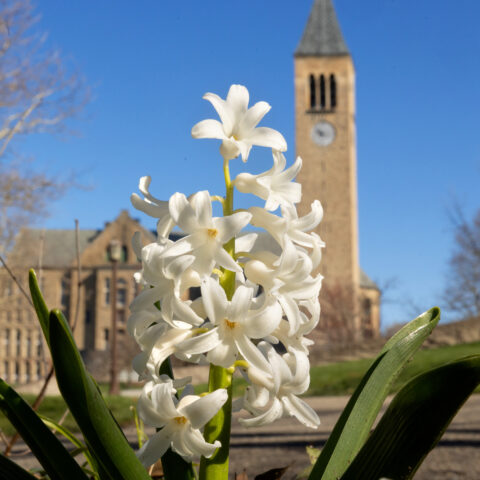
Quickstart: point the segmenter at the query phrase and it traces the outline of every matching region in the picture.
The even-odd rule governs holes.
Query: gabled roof
[[[360,270],[360,276],[359,283],[361,288],[380,290],[377,284],[369,278],[367,274],[361,269]]]
[[[295,56],[330,56],[349,55],[348,49],[343,37],[337,18],[334,7],[331,0],[315,0],[305,29],[301,40],[295,52]]]
[[[43,267],[52,268],[61,268],[72,264],[76,256],[75,241],[75,230],[71,229],[59,230],[61,229],[22,229],[17,237],[13,248],[9,255],[9,262],[18,266],[23,265],[36,268],[41,264]],[[80,254],[91,243],[101,230],[79,230],[79,248]]]

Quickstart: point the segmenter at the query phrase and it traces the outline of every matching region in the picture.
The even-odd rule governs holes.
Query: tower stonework
[[[372,299],[367,302],[363,300],[362,278],[369,280],[359,268],[356,150],[355,127],[355,72],[353,62],[342,35],[331,0],[315,0],[302,38],[294,56],[295,122],[296,154],[302,158],[304,164],[297,180],[302,184],[302,201],[298,212],[303,215],[310,211],[310,205],[316,198],[321,201],[324,211],[324,216],[317,232],[327,245],[323,252],[320,272],[325,278],[321,294],[323,318],[320,327],[341,328],[356,339],[366,330],[371,330],[370,337],[378,334],[379,314],[376,308],[376,318],[368,318],[361,309],[368,305],[372,317],[372,308],[379,305],[379,293],[373,282]],[[330,312],[324,315],[325,306]]]

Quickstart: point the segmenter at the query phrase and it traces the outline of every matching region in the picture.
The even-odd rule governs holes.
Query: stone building
[[[380,291],[359,266],[355,106],[355,73],[353,61],[343,37],[331,0],[315,0],[303,35],[294,56],[295,124],[296,153],[303,158],[303,166],[298,178],[303,190],[302,202],[298,211],[303,214],[310,210],[310,206],[314,199],[320,199],[324,209],[324,218],[317,231],[326,244],[320,269],[325,278],[321,293],[322,315],[320,329],[331,337],[349,336],[354,338],[373,337],[379,335],[380,317]]]
[[[130,341],[126,332],[126,323],[128,316],[128,306],[136,294],[137,288],[132,275],[141,268],[131,246],[131,240],[134,233],[140,230],[144,244],[154,241],[154,235],[140,226],[138,222],[130,217],[125,210],[114,221],[105,225],[104,230],[78,230],[78,250],[81,268],[81,278],[79,283],[77,264],[76,230],[46,230],[24,229],[19,234],[7,261],[28,293],[28,268],[35,268],[47,305],[51,308],[60,308],[72,324],[76,320],[74,336],[80,350],[94,371],[102,373],[108,365],[108,348],[111,335],[112,303],[112,262],[110,256],[111,242],[119,242],[121,254],[117,266],[116,310],[118,331],[118,341],[121,346],[119,358],[128,357],[127,363],[131,362],[133,351],[128,353],[124,350],[130,347]],[[0,269],[0,335],[2,340],[0,344],[0,377],[14,383],[24,383],[41,378],[45,372],[48,358],[36,317],[27,300],[5,270]]]

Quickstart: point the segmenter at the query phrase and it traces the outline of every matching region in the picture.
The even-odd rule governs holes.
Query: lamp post
[[[111,334],[110,351],[111,355],[110,370],[110,381],[109,394],[119,394],[119,387],[117,371],[117,275],[118,263],[121,257],[121,246],[118,240],[113,239],[110,243],[109,250],[109,258],[112,264],[111,296]]]

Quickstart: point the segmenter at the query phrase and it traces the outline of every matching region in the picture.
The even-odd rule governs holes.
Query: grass
[[[374,359],[364,359],[358,360],[311,367],[311,382],[307,395],[311,396],[334,395],[343,395],[352,393]],[[408,381],[419,374],[446,363],[466,356],[480,353],[480,342],[444,347],[419,351],[405,368],[395,382],[392,388],[393,392],[397,391]]]
[[[336,363],[312,367],[310,388],[306,394],[308,396],[347,395],[352,393],[371,363],[373,359],[362,359],[360,360]],[[436,367],[453,360],[466,356],[480,353],[480,342],[472,343],[419,351],[411,362],[405,368],[393,386],[392,391],[397,391],[407,382],[415,376],[429,369]],[[114,416],[120,425],[124,426],[133,422],[133,415],[129,406],[136,404],[136,400],[128,397],[106,395],[105,399]],[[57,422],[66,410],[66,406],[61,396],[47,396],[39,407],[39,412]],[[245,390],[246,382],[241,378],[234,378],[234,398],[242,395]],[[0,428],[7,436],[15,432],[5,417],[0,413]],[[78,427],[70,414],[65,419],[64,426],[72,431],[78,431]],[[207,384],[195,386],[195,393],[199,394],[207,391]],[[23,395],[29,403],[33,403],[35,395]]]
[[[120,426],[125,426],[133,422],[133,413],[129,407],[136,404],[136,400],[131,398],[119,396],[105,396],[106,402]],[[38,412],[56,422],[58,422],[63,415],[66,409],[66,404],[61,396],[46,396],[40,406]],[[12,435],[15,431],[7,419],[0,412],[0,429],[7,436]],[[74,433],[79,431],[77,424],[69,412],[62,425]],[[26,394],[21,396],[31,405],[35,399],[35,395]]]

